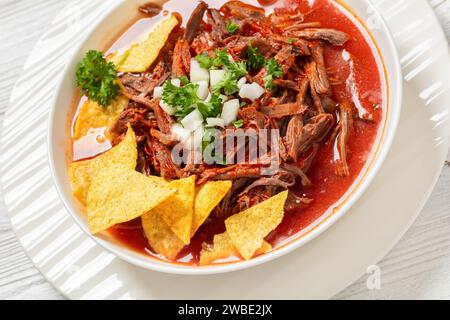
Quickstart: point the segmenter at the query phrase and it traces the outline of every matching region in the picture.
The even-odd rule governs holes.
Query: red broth
[[[327,67],[332,71],[340,85],[334,86],[334,100],[350,99],[355,103],[361,116],[368,121],[356,121],[354,129],[349,140],[349,157],[350,177],[339,177],[334,174],[335,141],[328,142],[320,149],[317,159],[308,174],[314,186],[304,191],[303,195],[314,200],[310,205],[303,209],[286,213],[282,224],[265,239],[275,248],[284,245],[304,232],[338,207],[369,161],[383,118],[386,101],[381,74],[382,69],[374,55],[374,48],[354,20],[344,13],[344,8],[333,0],[246,0],[245,2],[254,5],[263,5],[268,15],[276,7],[286,7],[297,6],[305,14],[305,22],[320,22],[322,26],[344,31],[352,37],[343,47],[327,46],[325,52]],[[165,4],[163,12],[154,18],[141,18],[115,42],[108,52],[118,50],[138,40],[169,12],[178,12],[186,23],[197,1],[173,0]],[[177,262],[181,264],[196,265],[199,260],[199,255],[203,242],[211,243],[214,235],[225,231],[224,221],[215,217],[207,220],[186,248],[179,255]],[[154,252],[147,242],[142,229],[140,218],[130,222],[113,227],[109,231],[114,238],[125,245],[139,252],[163,260],[167,260]],[[89,140],[92,144],[88,146],[84,142],[80,150],[75,143],[73,159],[79,160],[89,154],[90,157],[105,151],[100,145],[96,146],[97,137]],[[226,0],[213,1],[215,7],[220,7]],[[236,256],[222,262],[240,260]]]

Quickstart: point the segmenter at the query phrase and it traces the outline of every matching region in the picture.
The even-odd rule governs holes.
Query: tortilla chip
[[[119,51],[114,52],[109,54],[106,58],[106,59],[108,62],[112,62],[116,67],[116,69],[120,69],[119,68],[127,59],[130,53],[130,50],[127,50],[121,54],[120,53]]]
[[[227,232],[214,236],[213,246],[206,249],[202,249],[200,256],[200,265],[205,265],[210,264],[215,261],[226,259],[234,256],[238,256],[239,254],[238,250],[237,250]],[[255,252],[255,256],[263,254],[271,250],[272,248],[270,244],[263,240],[263,245]]]
[[[184,248],[185,244],[178,237],[169,227],[158,213],[148,213],[141,216],[144,232],[148,241],[150,245],[156,253],[164,255],[167,258],[172,260],[176,258],[180,251]]]
[[[96,102],[89,100],[86,101],[81,108],[77,118],[74,130],[74,139],[77,140],[87,135],[91,129],[105,128],[110,129],[115,123],[124,109],[128,105],[129,99],[125,97],[120,96],[108,106],[105,107],[101,106]],[[110,140],[111,140],[111,137],[106,137]],[[110,130],[106,130],[107,134]]]
[[[254,257],[264,254],[272,250],[272,246],[268,243],[269,242],[263,241],[263,245],[255,252]]]
[[[135,169],[137,161],[137,147],[135,135],[131,126],[128,126],[128,131],[123,141],[113,148],[105,153],[93,159],[89,160],[72,163],[69,172],[69,178],[74,196],[79,199],[81,203],[86,204],[87,193],[91,184],[92,180],[96,174],[108,166],[120,164],[125,166],[131,169]]]
[[[225,196],[232,187],[232,181],[210,181],[196,189],[196,194],[194,208],[194,213],[192,221],[192,226],[191,237],[193,237],[197,231],[199,227],[203,224],[208,217],[212,211],[220,202]]]
[[[121,165],[113,165],[101,169],[92,181],[87,198],[87,212],[89,229],[94,234],[105,230],[114,225],[132,220],[139,217],[148,212],[172,196],[176,193],[176,189],[170,187],[163,179],[159,180],[155,177],[149,178],[131,168]]]
[[[179,23],[178,19],[173,15],[172,15],[156,27],[149,35],[147,39],[140,43],[134,45],[123,54],[127,56],[125,59],[118,57],[112,57],[111,61],[118,65],[118,70],[121,72],[131,72],[135,73],[144,72],[150,67],[157,58],[161,49],[164,47],[172,31]]]
[[[285,191],[273,197],[238,214],[232,216],[225,221],[226,229],[231,239],[243,258],[247,260],[252,258],[255,253],[262,245],[265,237],[281,223],[284,215],[284,205],[289,191]]]
[[[158,213],[175,234],[182,240],[184,244],[190,244],[190,239],[192,222],[194,210],[195,190],[195,176],[191,176],[191,177],[174,181],[169,185],[174,189],[178,190],[175,196],[169,199],[153,210],[153,213]]]

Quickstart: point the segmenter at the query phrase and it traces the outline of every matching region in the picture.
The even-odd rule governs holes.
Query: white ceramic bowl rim
[[[377,153],[371,157],[371,163],[359,179],[359,184],[353,187],[352,192],[335,212],[331,213],[310,231],[287,244],[267,254],[249,260],[202,267],[194,266],[188,266],[160,260],[145,256],[123,246],[92,235],[89,231],[85,222],[78,212],[79,208],[74,202],[72,194],[68,191],[67,170],[58,170],[56,169],[66,166],[56,162],[56,150],[61,151],[61,146],[58,146],[62,131],[56,129],[56,120],[57,106],[61,105],[58,101],[71,101],[63,97],[63,90],[67,90],[68,84],[72,84],[70,89],[73,95],[73,78],[75,61],[89,41],[94,37],[99,27],[127,2],[124,0],[111,7],[109,12],[96,24],[85,39],[75,50],[63,72],[52,103],[49,117],[48,150],[51,174],[59,196],[72,217],[84,232],[97,243],[109,252],[130,263],[146,269],[168,273],[190,275],[202,275],[232,272],[256,266],[270,261],[287,254],[313,240],[329,228],[347,212],[366,190],[381,167],[392,144],[400,116],[402,93],[402,73],[398,55],[392,36],[383,18],[369,0],[358,0],[361,5],[371,9],[370,15],[379,23],[378,27],[384,39],[385,55],[381,57],[384,63],[388,90],[387,94],[389,110],[385,122],[384,135],[380,138]],[[352,13],[356,12],[355,8],[347,4],[353,0],[343,1],[345,7],[352,9]],[[370,35],[375,43],[374,37],[363,23],[358,19]],[[65,162],[65,156],[63,155],[58,158]],[[380,48],[380,42],[377,42],[378,48]]]

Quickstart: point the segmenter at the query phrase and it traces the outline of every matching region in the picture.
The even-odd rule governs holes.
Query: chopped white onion
[[[211,87],[213,87],[222,81],[225,77],[226,71],[224,70],[210,70],[210,83]]]
[[[176,109],[175,108],[171,106],[166,103],[161,99],[159,104],[162,109],[168,114],[170,115],[174,115],[176,111]]]
[[[173,124],[171,128],[171,132],[175,137],[177,140],[182,142],[183,141],[187,140],[190,136],[190,131],[184,128],[183,127],[181,124],[175,123],[177,124]]]
[[[212,97],[212,96],[211,92],[209,92],[207,97],[206,98],[205,100],[204,98],[204,102],[207,103],[211,101]]]
[[[209,92],[209,85],[207,81],[201,81],[196,83],[199,87],[197,91],[197,95],[201,100],[205,100],[208,96]]]
[[[221,118],[207,118],[206,120],[207,124],[207,127],[220,127],[224,128],[225,126],[225,121]]]
[[[205,69],[201,68],[200,64],[195,59],[191,59],[190,81],[195,83],[196,82],[205,81],[209,82],[209,73],[207,69]]]
[[[259,98],[265,93],[265,89],[255,82],[251,84],[243,84],[241,88],[239,93],[239,97],[249,99],[253,101]]]
[[[189,130],[191,132],[195,131],[197,129],[202,126],[203,122],[203,117],[201,113],[196,109],[195,109],[182,120],[181,119],[181,123],[185,129]]]
[[[190,133],[189,137],[185,140],[183,141],[183,145],[185,149],[192,150],[198,150],[201,148],[203,137],[204,128],[201,126],[194,131]]]
[[[158,99],[162,98],[162,94],[163,94],[164,87],[160,86],[158,86],[154,88],[153,95],[154,98],[160,98]]]
[[[227,101],[223,106],[223,108],[221,118],[223,119],[226,126],[231,124],[231,123],[237,119],[238,114],[240,107],[240,103],[238,99],[232,99],[234,100]]]
[[[181,80],[179,79],[172,79],[171,82],[174,86],[179,87],[181,87]]]
[[[222,101],[222,103],[224,103],[229,100],[229,97],[225,95],[221,94],[219,97]]]
[[[238,80],[237,85],[238,88],[241,89],[243,85],[247,83],[247,79],[244,77],[242,77],[242,78]]]

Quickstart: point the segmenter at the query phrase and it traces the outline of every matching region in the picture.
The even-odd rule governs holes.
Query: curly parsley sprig
[[[164,87],[162,98],[165,103],[176,108],[175,116],[179,119],[183,119],[185,117],[195,109],[195,105],[200,101],[200,99],[197,94],[199,86],[198,84],[190,83],[187,84],[182,87],[178,87],[174,85],[171,81],[167,81]]]
[[[210,55],[206,52],[203,53],[199,55],[195,58],[198,62],[202,68],[210,70],[217,69],[221,67],[225,66],[230,63],[230,57],[226,49],[222,50],[216,49],[214,51],[214,55]]]
[[[196,105],[198,105],[198,109],[205,119],[208,118],[214,118],[219,116],[222,110],[222,106],[223,102],[219,94],[213,93],[211,98],[209,102],[200,102]]]
[[[78,64],[76,74],[76,84],[82,89],[89,99],[94,101],[105,107],[120,94],[120,87],[117,81],[117,72],[115,66],[112,62],[108,62],[104,57],[102,52],[91,50],[89,50],[82,61]]]

